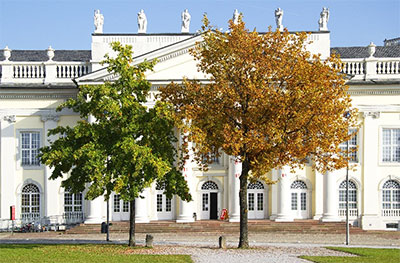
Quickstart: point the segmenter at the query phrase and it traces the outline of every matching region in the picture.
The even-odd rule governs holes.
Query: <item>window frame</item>
[[[17,169],[24,168],[22,169],[31,170],[38,170],[43,169],[43,166],[39,159],[38,164],[23,164],[22,159],[23,152],[22,143],[22,137],[24,133],[38,133],[39,135],[39,142],[38,151],[42,146],[43,148],[43,129],[17,129],[17,141],[18,145],[17,150]],[[31,144],[31,139],[29,143]],[[30,152],[31,150],[33,148],[30,148]]]
[[[354,133],[354,137],[353,135],[349,140],[349,151],[351,157],[350,161],[348,162],[353,163],[358,163],[360,162],[359,151],[359,146],[360,138],[359,140],[360,134],[360,129],[357,130],[356,128],[349,128],[349,134],[350,134]],[[346,152],[347,150],[347,141],[345,141],[339,144],[339,149],[340,147],[341,151]],[[354,141],[353,140],[355,136],[355,144],[350,144]],[[355,148],[356,149],[354,152],[350,151],[351,150]],[[354,155],[354,160],[353,157],[353,153]]]
[[[391,161],[385,161],[383,160],[384,156],[384,149],[383,151],[384,145],[384,131],[385,129],[392,130],[400,130],[400,127],[398,126],[382,126],[380,127],[379,146],[379,163],[380,165],[389,166],[399,166],[400,164],[400,159],[397,161],[389,160]],[[390,144],[391,149],[393,149],[393,147],[396,147],[392,144]],[[390,156],[391,160],[393,156]],[[391,140],[392,142],[392,138],[391,136]]]

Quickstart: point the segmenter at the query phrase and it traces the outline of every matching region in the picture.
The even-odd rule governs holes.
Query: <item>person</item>
[[[275,11],[275,17],[277,28],[278,30],[283,31],[283,26],[282,22],[283,18],[283,10],[281,8],[277,8]]]
[[[188,9],[186,9],[182,12],[181,16],[182,20],[181,32],[184,33],[189,33],[189,28],[190,24],[191,16],[188,11]]]
[[[95,10],[94,13],[94,21],[95,29],[95,33],[103,33],[104,16],[100,13],[100,10]]]
[[[138,24],[138,33],[146,33],[147,29],[147,19],[143,9],[142,8],[138,14],[137,18]]]

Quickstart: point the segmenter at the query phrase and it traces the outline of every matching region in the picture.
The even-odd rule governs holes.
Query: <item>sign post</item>
[[[10,207],[10,219],[12,222],[12,234],[13,236],[14,228],[15,212],[15,206],[13,205],[11,206]]]

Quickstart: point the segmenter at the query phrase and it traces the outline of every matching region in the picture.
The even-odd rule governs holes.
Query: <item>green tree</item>
[[[104,195],[105,199],[109,199],[112,192],[121,195],[121,199],[130,202],[130,219],[129,246],[135,246],[135,198],[140,197],[140,193],[155,181],[164,186],[166,195],[171,198],[174,193],[178,195],[184,200],[191,200],[186,182],[180,171],[174,167],[177,152],[176,145],[177,140],[174,134],[174,123],[171,113],[164,103],[158,101],[153,108],[145,106],[151,85],[145,78],[144,73],[148,70],[152,70],[155,62],[144,62],[137,65],[132,65],[132,53],[131,46],[123,46],[118,43],[113,43],[111,48],[119,54],[114,59],[107,55],[103,63],[107,65],[108,72],[115,74],[117,77],[115,81],[106,82],[102,85],[80,85],[76,99],[70,99],[56,110],[68,108],[80,114],[80,119],[74,127],[64,127],[60,126],[50,131],[49,135],[61,135],[48,147],[42,147],[40,157],[42,163],[54,168],[50,179],[65,178],[66,174],[71,173],[62,183],[62,187],[73,192],[80,192],[88,188],[86,199],[92,199]]]
[[[346,155],[341,154],[338,144],[349,139],[348,127],[355,126],[356,112],[351,107],[351,102],[340,67],[341,63],[339,59],[333,56],[323,60],[317,55],[313,55],[305,49],[307,33],[291,34],[286,30],[282,32],[269,30],[262,34],[246,29],[241,17],[237,25],[229,20],[230,30],[225,33],[211,26],[205,15],[202,30],[203,40],[190,52],[198,62],[198,69],[210,76],[210,83],[202,83],[192,80],[184,80],[182,85],[172,84],[160,89],[162,100],[170,103],[174,108],[177,127],[187,132],[187,139],[195,143],[194,152],[199,163],[204,160],[203,156],[210,153],[219,154],[214,149],[220,149],[227,154],[235,157],[242,162],[242,171],[240,177],[240,234],[239,247],[244,248],[248,247],[247,208],[247,185],[249,180],[262,179],[268,183],[273,183],[266,175],[270,170],[287,165],[293,168],[302,168],[310,157],[316,169],[323,171],[345,167],[347,163]],[[343,114],[348,111],[351,118],[344,118]]]

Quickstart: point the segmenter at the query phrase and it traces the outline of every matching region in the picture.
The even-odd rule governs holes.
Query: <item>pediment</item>
[[[200,34],[184,40],[156,50],[154,50],[145,54],[135,57],[133,63],[138,64],[146,60],[150,60],[157,59],[157,63],[154,69],[154,71],[146,73],[147,79],[153,83],[168,83],[172,81],[180,82],[185,77],[192,79],[197,79],[202,80],[207,78],[204,74],[197,71],[196,62],[189,53],[189,50],[195,46],[196,42],[201,41],[202,37]],[[106,81],[111,81],[119,77],[118,75],[108,72],[106,67],[75,79],[74,81],[79,85],[87,84],[92,85],[104,83]]]

